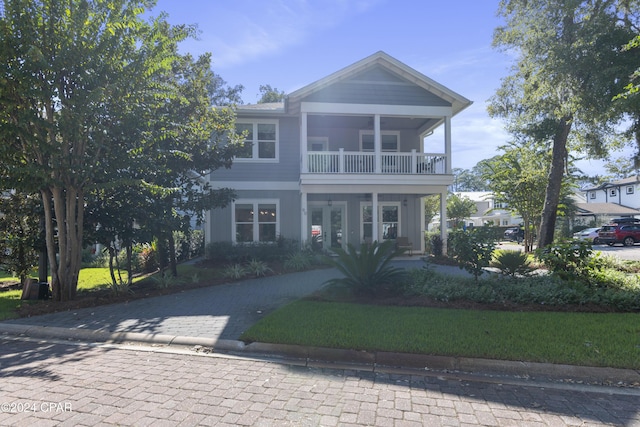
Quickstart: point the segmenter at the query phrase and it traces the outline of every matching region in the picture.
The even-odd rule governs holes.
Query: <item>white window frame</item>
[[[402,236],[402,202],[396,201],[391,202],[378,202],[378,222],[377,226],[379,239],[383,240],[383,231],[382,226],[383,222],[383,207],[393,206],[398,208],[398,217],[396,234],[396,238]],[[372,202],[360,202],[359,214],[360,230],[361,241],[364,239],[364,227],[363,208],[368,206],[371,207],[373,206]]]
[[[626,189],[626,194],[634,194],[634,186],[627,186]]]
[[[279,120],[261,119],[236,119],[237,124],[253,124],[253,138],[250,142],[252,143],[252,157],[242,158],[244,157],[235,157],[233,161],[239,163],[250,162],[279,163]],[[275,158],[260,158],[259,155],[258,125],[263,124],[275,125]]]
[[[596,194],[597,193],[593,192],[588,193],[590,194],[590,199],[594,199],[596,198]]]
[[[612,197],[617,197],[617,190],[615,189],[610,189],[609,192],[609,196]]]
[[[276,217],[275,226],[276,224],[275,237],[276,240],[280,234],[281,215],[280,204],[280,199],[238,199],[232,202],[232,243],[235,244],[272,243],[276,244],[276,241],[272,241],[264,242],[260,241],[259,223],[259,215],[253,214],[253,242],[237,242],[236,233],[236,228],[237,224],[236,219],[236,205],[247,205],[252,204],[254,212],[258,211],[260,205],[275,205],[276,213]]]
[[[400,152],[400,131],[381,131],[381,135],[396,135],[396,150],[386,150],[381,148],[381,152]],[[374,130],[359,130],[359,147],[361,152],[373,152],[374,149],[369,150],[363,148],[363,135],[374,135]]]

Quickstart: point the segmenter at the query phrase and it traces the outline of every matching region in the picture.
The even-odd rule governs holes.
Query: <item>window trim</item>
[[[609,197],[617,197],[617,190],[614,188],[613,188],[609,190]]]
[[[252,162],[269,163],[279,163],[279,120],[273,119],[237,119],[235,124],[253,124],[253,129],[252,152],[252,157],[234,157],[234,162],[239,163],[248,163]],[[258,124],[271,124],[275,125],[275,158],[260,158],[259,155],[258,126]]]
[[[275,244],[280,233],[281,216],[280,203],[280,199],[237,199],[232,202],[231,210],[232,220],[231,230],[232,242],[235,245],[253,244],[257,243],[262,244]],[[254,212],[258,211],[259,205],[275,204],[276,214],[276,219],[275,223],[276,227],[275,234],[276,241],[261,241],[260,239],[259,224],[260,226],[259,215],[254,215],[252,224],[253,226],[253,241],[249,242],[237,242],[236,229],[238,223],[236,221],[236,205],[247,205],[252,203]]]
[[[397,137],[396,146],[396,150],[385,150],[381,148],[381,152],[400,152],[401,143],[400,138],[400,131],[381,131],[381,135],[394,135]],[[375,135],[374,130],[359,130],[359,148],[361,152],[375,152],[375,146],[373,150],[365,150],[363,147],[363,135]]]
[[[383,232],[382,225],[384,221],[382,215],[383,211],[383,207],[390,206],[397,207],[398,211],[398,219],[397,224],[396,237],[403,236],[402,231],[402,202],[398,201],[386,201],[382,202],[378,202],[378,236],[380,241],[384,241],[383,236]],[[360,202],[359,214],[360,230],[360,237],[364,242],[364,226],[365,222],[363,216],[363,207],[370,207],[374,206],[372,202],[362,201],[364,202]],[[394,238],[389,240],[395,240]]]
[[[626,193],[627,195],[634,194],[635,189],[634,186],[627,186],[626,189]]]
[[[596,199],[596,192],[592,192],[594,191],[590,192],[589,191],[589,195],[590,199]]]

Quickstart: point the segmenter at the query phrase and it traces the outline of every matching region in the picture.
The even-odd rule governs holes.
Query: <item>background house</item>
[[[640,217],[640,177],[635,176],[620,180],[606,183],[595,187],[587,188],[582,191],[583,195],[576,204],[578,208],[575,220],[575,225],[592,225],[597,226],[608,223],[612,218],[627,217]]]
[[[247,133],[245,155],[235,159],[231,169],[214,171],[210,176],[213,186],[235,188],[238,197],[230,207],[209,212],[205,230],[206,242],[228,241],[238,244],[275,241],[280,236],[330,249],[351,243],[357,246],[365,242],[408,238],[415,250],[423,250],[424,212],[423,196],[439,194],[442,202],[441,215],[446,220],[446,190],[453,181],[451,162],[451,118],[472,103],[468,100],[383,52],[379,52],[288,95],[282,103],[239,106],[237,110],[237,129]],[[432,132],[442,125],[445,135],[436,140]],[[446,226],[442,234],[446,242]]]

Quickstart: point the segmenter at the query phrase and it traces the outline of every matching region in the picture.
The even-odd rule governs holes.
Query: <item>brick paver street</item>
[[[575,390],[562,389],[562,385],[517,385],[438,376],[387,374],[338,369],[309,368],[265,361],[232,358],[212,355],[163,353],[134,349],[27,341],[16,339],[0,339],[0,424],[10,426],[93,426],[97,425],[176,426],[212,425],[219,426],[337,426],[360,425],[396,426],[584,426],[595,425],[640,426],[640,394],[634,389],[576,386]]]

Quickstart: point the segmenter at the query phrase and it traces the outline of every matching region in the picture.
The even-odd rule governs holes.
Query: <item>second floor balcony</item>
[[[356,152],[340,149],[336,151],[307,152],[306,163],[303,158],[302,173],[317,174],[361,174],[406,175],[440,175],[449,173],[447,169],[447,155],[440,153],[420,153],[415,150],[408,152],[382,152],[377,155],[373,152]]]

